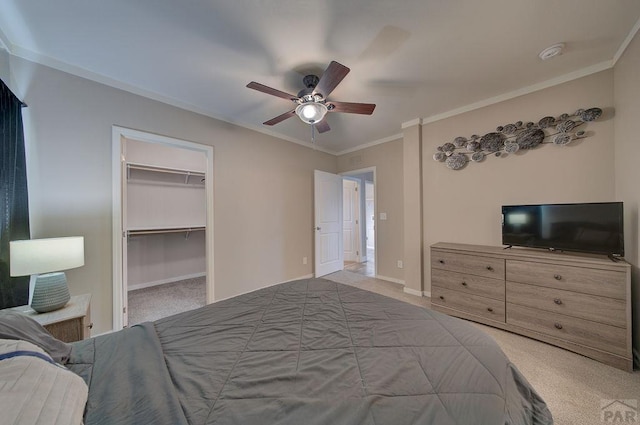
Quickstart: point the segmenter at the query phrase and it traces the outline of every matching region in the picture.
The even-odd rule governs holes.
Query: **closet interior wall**
[[[205,248],[206,200],[204,178],[206,170],[206,157],[204,153],[160,144],[127,139],[124,145],[126,174],[126,196],[123,219],[127,235],[127,255],[126,261],[127,291],[206,275]]]

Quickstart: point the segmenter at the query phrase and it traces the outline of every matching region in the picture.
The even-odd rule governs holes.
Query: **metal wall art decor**
[[[457,137],[451,142],[447,142],[438,147],[433,159],[439,162],[444,162],[449,169],[458,170],[464,168],[469,161],[482,162],[487,156],[504,157],[522,150],[528,150],[547,143],[563,146],[574,140],[586,137],[586,132],[578,127],[588,122],[598,119],[602,114],[602,108],[590,108],[588,109],[578,109],[573,115],[563,114],[558,117],[547,116],[540,119],[537,123],[531,122],[524,123],[520,121],[497,127],[495,132],[491,132],[481,136],[475,134],[469,137]]]

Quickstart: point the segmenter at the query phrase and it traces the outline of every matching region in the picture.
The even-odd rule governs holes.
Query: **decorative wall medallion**
[[[521,150],[533,149],[542,144],[549,143],[559,146],[567,145],[574,140],[586,137],[587,133],[582,129],[575,131],[578,127],[602,117],[602,109],[597,107],[586,109],[578,109],[571,115],[564,113],[557,117],[545,116],[537,122],[529,122],[525,124],[521,121],[510,123],[496,127],[496,131],[485,134],[481,137],[474,133],[468,138],[461,136],[456,137],[452,142],[447,142],[437,147],[437,151],[433,156],[434,161],[445,162],[448,168],[455,170],[463,169],[470,160],[474,162],[481,162],[489,155],[497,157],[506,157]],[[545,138],[550,140],[545,142]]]
[[[464,167],[468,161],[468,159],[466,155],[461,153],[454,153],[453,155],[449,156],[446,160],[446,165],[451,169],[456,170],[460,169]]]
[[[555,118],[550,116],[548,116],[543,118],[538,122],[538,126],[540,129],[544,129],[553,126],[555,123]]]
[[[475,162],[479,162],[483,160],[485,158],[485,154],[483,152],[479,151],[478,152],[474,152],[471,156],[471,160]]]
[[[542,142],[545,137],[544,131],[540,129],[529,129],[519,133],[515,140],[516,144],[522,149],[531,149],[537,146]]]
[[[504,151],[509,154],[514,153],[518,151],[520,147],[518,143],[510,142],[509,142],[505,144]]]
[[[564,133],[572,130],[576,125],[576,123],[572,120],[566,120],[557,125],[556,129],[560,132]]]
[[[571,142],[572,138],[570,134],[566,133],[559,133],[555,138],[553,142],[554,144],[559,145],[565,145]]]
[[[483,151],[494,152],[501,150],[504,146],[504,142],[505,136],[502,134],[497,132],[493,132],[485,135],[481,137],[480,142],[480,147]]]
[[[591,108],[585,111],[580,111],[581,113],[579,114],[582,121],[586,122],[593,121],[599,118],[602,114],[602,110],[599,108]]]

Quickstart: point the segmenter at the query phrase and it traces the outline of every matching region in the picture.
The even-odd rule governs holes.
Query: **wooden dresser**
[[[519,248],[505,249],[498,247],[445,243],[437,243],[431,247],[431,287],[433,309],[449,314],[500,328],[553,344],[628,371],[633,369],[631,320],[630,265],[624,262],[614,262],[604,256],[572,254]]]

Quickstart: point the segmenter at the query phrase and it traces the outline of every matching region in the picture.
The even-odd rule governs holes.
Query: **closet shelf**
[[[207,227],[203,226],[177,226],[175,227],[164,227],[142,228],[130,229],[126,231],[127,237],[148,235],[155,234],[180,233],[186,233],[185,237],[187,238],[191,232],[200,231],[205,231]]]
[[[127,167],[127,179],[130,179],[130,170],[134,169],[138,170],[156,172],[163,173],[185,175],[185,184],[188,183],[190,176],[201,177],[201,182],[204,182],[205,176],[206,174],[203,172],[183,169],[166,167],[148,165],[139,163],[128,162],[126,165]]]

